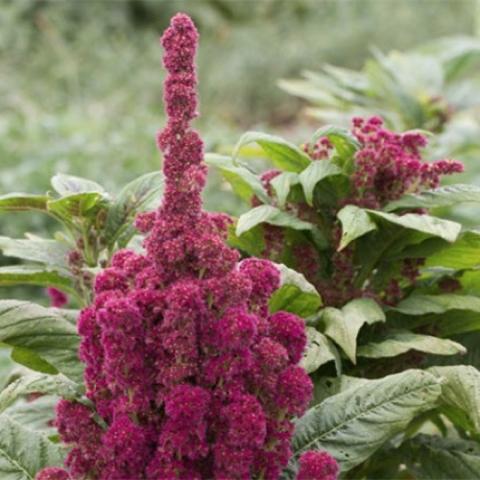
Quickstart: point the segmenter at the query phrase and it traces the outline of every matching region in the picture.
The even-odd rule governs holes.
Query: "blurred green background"
[[[319,123],[299,114],[305,103],[278,88],[278,79],[298,76],[303,69],[318,70],[324,62],[359,69],[369,56],[371,47],[377,46],[384,52],[408,49],[440,37],[455,35],[476,35],[479,30],[479,4],[474,0],[273,0],[0,0],[0,195],[14,191],[40,193],[49,189],[49,179],[57,171],[94,179],[114,192],[123,184],[141,174],[159,168],[161,159],[155,145],[155,134],[163,123],[161,50],[158,40],[170,17],[180,10],[192,15],[202,35],[198,58],[201,98],[201,118],[196,122],[210,151],[233,144],[245,129],[265,130],[301,142]],[[0,218],[0,235],[19,237],[27,231],[42,235],[54,227],[44,215],[2,214]],[[243,208],[216,172],[210,172],[205,201],[208,209],[237,213]],[[0,296],[29,296],[29,290],[14,291],[3,289]]]

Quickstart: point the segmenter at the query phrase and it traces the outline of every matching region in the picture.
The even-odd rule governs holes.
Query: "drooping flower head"
[[[203,144],[198,134],[189,127],[197,113],[196,76],[194,63],[198,34],[189,16],[175,15],[162,38],[164,50],[164,65],[168,72],[164,90],[167,124],[158,137],[158,144],[164,155],[165,195],[158,211],[139,216],[138,227],[146,236],[143,256],[127,249],[119,251],[111,258],[110,266],[95,277],[95,301],[82,311],[78,323],[81,338],[80,357],[85,364],[86,395],[95,407],[95,412],[83,404],[63,400],[58,406],[56,423],[62,440],[71,446],[66,465],[72,478],[157,480],[162,479],[239,479],[259,477],[269,480],[278,479],[291,455],[292,419],[304,412],[312,394],[312,382],[298,363],[306,342],[304,322],[285,312],[269,313],[268,304],[271,295],[280,285],[279,270],[267,260],[250,259],[240,262],[238,253],[224,244],[229,220],[225,215],[204,213],[200,194],[205,182],[206,169],[203,160]]]

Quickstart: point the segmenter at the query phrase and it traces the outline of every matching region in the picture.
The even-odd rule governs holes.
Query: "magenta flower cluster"
[[[197,115],[196,80],[194,62],[198,33],[187,15],[177,14],[161,39],[165,50],[164,64],[168,72],[164,94],[168,123],[157,139],[164,154],[165,193],[161,207],[155,213],[140,216],[137,225],[146,235],[144,256],[124,249],[114,254],[110,266],[95,277],[95,302],[81,312],[78,326],[81,339],[80,357],[85,364],[86,395],[96,410],[84,404],[63,400],[58,404],[56,424],[62,441],[72,447],[66,461],[67,474],[74,479],[124,480],[211,479],[277,479],[291,457],[292,418],[303,414],[311,398],[313,383],[299,364],[306,342],[304,322],[293,314],[284,312],[268,313],[268,300],[280,283],[278,268],[266,260],[250,259],[240,262],[238,253],[224,244],[229,220],[226,216],[203,212],[200,194],[205,182],[202,140],[190,127],[191,120]],[[55,471],[42,479],[65,479]]]

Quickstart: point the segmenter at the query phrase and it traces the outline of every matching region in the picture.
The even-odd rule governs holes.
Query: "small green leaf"
[[[280,271],[280,288],[273,293],[269,302],[269,310],[273,313],[277,311],[286,311],[297,314],[301,317],[306,317],[316,313],[322,304],[322,300],[318,292],[313,285],[308,282],[303,275],[289,268],[282,264],[275,264]]]
[[[310,157],[303,152],[299,147],[279,137],[259,132],[250,131],[245,133],[240,139],[236,145],[231,157],[235,160],[238,156],[242,147],[251,143],[257,143],[263,150],[274,165],[281,170],[296,172],[300,172],[311,163]]]
[[[316,371],[321,366],[333,360],[336,366],[338,374],[341,374],[341,361],[339,353],[334,344],[325,336],[313,327],[307,327],[306,330],[308,342],[300,365],[309,373]]]
[[[371,219],[369,215],[362,209],[353,205],[347,205],[339,211],[337,215],[342,225],[342,235],[338,251],[340,251],[350,244],[354,240],[377,228],[376,224]]]
[[[430,190],[426,190],[418,194],[411,194],[405,195],[399,199],[391,202],[385,206],[384,210],[390,212],[398,209],[409,208],[425,208],[448,207],[456,205],[463,202],[480,202],[480,187],[476,185],[469,185],[458,184],[454,185],[450,185]]]
[[[46,206],[48,197],[44,195],[33,195],[21,193],[12,193],[0,196],[0,211],[27,211],[31,210],[46,211]]]
[[[310,409],[304,416],[297,420],[293,443],[294,454],[290,464],[293,469],[296,461],[303,452],[310,450],[326,450],[339,462],[342,471],[347,471],[363,462],[390,439],[404,430],[417,415],[434,407],[435,403],[441,392],[440,380],[428,373],[418,370],[408,370],[401,373],[376,380],[369,380],[353,389],[332,396]]]
[[[71,175],[57,173],[51,180],[51,185],[58,194],[62,196],[67,196],[73,194],[89,192],[97,192],[102,194],[106,193],[103,187],[94,181]]]
[[[72,282],[70,278],[61,274],[55,270],[40,267],[33,265],[17,265],[13,266],[0,267],[0,286],[9,286],[22,284],[25,285],[29,285],[50,286],[69,291],[72,291]]]
[[[385,314],[378,304],[373,299],[355,299],[346,304],[342,309],[338,309],[331,307],[327,307],[322,310],[320,319],[323,323],[324,327],[324,333],[338,344],[354,364],[356,363],[357,337],[360,330],[364,324],[371,324],[385,321]]]
[[[460,408],[468,416],[477,432],[480,432],[480,372],[475,368],[471,366],[461,365],[453,366],[433,367],[427,370],[434,375],[444,380],[442,384],[442,391],[441,402],[451,406]]]
[[[230,246],[246,253],[252,256],[261,257],[265,249],[263,233],[261,226],[255,227],[242,234],[240,237],[235,234],[236,226],[231,224],[228,229],[228,234],[227,241]]]
[[[32,393],[51,394],[57,395],[63,398],[72,400],[81,396],[83,387],[62,375],[51,375],[34,373],[30,373],[19,378],[7,386],[0,394],[0,414],[19,398]]]
[[[33,480],[38,472],[42,469],[48,466],[63,466],[64,454],[61,447],[51,442],[42,434],[29,429],[18,423],[3,413],[0,417],[0,430],[2,433],[0,436],[0,477],[3,480]]]
[[[384,340],[369,343],[365,345],[359,346],[357,356],[369,358],[386,358],[401,355],[411,350],[432,354],[441,355],[449,355],[462,354],[466,353],[466,349],[460,344],[451,340],[428,335],[418,334],[406,331],[393,332],[385,336]]]
[[[98,212],[102,208],[106,207],[107,202],[105,196],[97,192],[84,192],[80,193],[73,193],[57,199],[52,199],[47,202],[47,207],[48,211],[65,221],[69,223],[73,221],[74,218],[93,218]]]
[[[338,154],[342,157],[348,157],[352,155],[361,147],[360,143],[348,129],[331,125],[327,125],[320,128],[315,132],[310,141],[310,145],[314,145],[320,138],[327,137],[334,146]]]
[[[271,203],[267,193],[264,188],[261,181],[256,175],[246,168],[238,165],[234,164],[231,158],[226,156],[211,153],[205,155],[205,162],[210,166],[218,168],[222,173],[225,178],[231,185],[235,193],[241,198],[250,204],[253,197],[256,196],[265,203]]]
[[[18,364],[26,367],[37,372],[54,375],[58,373],[58,370],[32,350],[17,346],[13,348],[11,354],[11,359]]]
[[[284,207],[291,189],[291,187],[299,183],[299,177],[297,173],[291,172],[283,172],[272,179],[270,183],[277,196],[278,205],[281,207]]]
[[[451,310],[468,310],[480,312],[480,297],[454,294],[429,295],[419,294],[414,294],[401,301],[396,307],[392,307],[391,309],[407,315],[423,315],[432,313],[441,314]]]
[[[313,205],[313,193],[316,185],[325,178],[336,175],[341,175],[342,173],[340,168],[329,160],[314,161],[305,169],[299,174],[299,179],[304,191],[306,200],[309,205]]]
[[[262,223],[267,223],[272,225],[291,228],[295,230],[312,230],[315,226],[308,222],[302,220],[271,205],[260,205],[241,215],[238,220],[236,230],[236,235],[239,236]]]
[[[414,474],[414,478],[420,480],[451,480],[455,479],[470,480],[478,480],[480,477],[480,447],[478,442],[471,441],[454,438],[446,438],[421,434],[404,443],[401,448],[401,452],[406,459],[407,469]]]

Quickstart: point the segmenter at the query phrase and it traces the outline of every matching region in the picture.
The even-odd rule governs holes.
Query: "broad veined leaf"
[[[272,225],[291,228],[297,230],[310,230],[314,229],[314,225],[298,218],[277,208],[270,205],[260,205],[241,215],[238,220],[236,230],[236,235],[239,236],[258,225],[262,223],[267,223]]]
[[[354,205],[347,205],[339,211],[337,215],[342,225],[342,235],[338,250],[340,251],[354,240],[377,228],[376,224],[371,219],[366,211]]]
[[[335,346],[328,338],[313,327],[306,327],[308,342],[300,365],[309,373],[316,371],[322,365],[333,360],[339,375],[341,374],[341,361],[339,353]]]
[[[430,190],[426,190],[418,194],[409,194],[404,196],[397,200],[391,202],[385,206],[384,210],[390,212],[398,209],[409,208],[425,208],[446,207],[453,206],[459,203],[466,202],[480,202],[480,187],[475,185],[456,184],[437,188]]]
[[[271,161],[278,169],[296,172],[300,172],[311,163],[310,157],[295,145],[279,137],[259,132],[250,131],[245,133],[240,139],[236,145],[231,157],[235,160],[238,156],[242,147],[251,143],[256,143],[260,146]]]
[[[312,137],[310,143],[312,145],[316,143],[321,138],[327,137],[333,145],[340,156],[345,157],[353,155],[360,147],[360,143],[348,129],[331,125],[326,125],[317,130]]]
[[[419,414],[432,408],[441,392],[440,381],[434,376],[421,370],[408,370],[376,380],[371,380],[329,398],[308,410],[306,414],[297,421],[293,441],[294,455],[291,461],[295,462],[302,453],[308,450],[327,450],[340,464],[342,471],[347,471],[363,462],[386,442],[400,432]]]
[[[256,196],[265,203],[270,203],[270,200],[265,190],[259,177],[246,168],[233,163],[232,159],[226,156],[210,153],[205,156],[205,162],[210,166],[218,168],[222,173],[225,178],[230,184],[237,195],[250,204],[252,197]]]
[[[480,432],[480,371],[471,366],[461,365],[452,366],[432,367],[428,371],[438,377],[443,379],[441,401],[445,404],[460,408],[470,419],[477,432]]]
[[[454,479],[471,480],[478,480],[480,477],[480,447],[477,442],[465,440],[426,435],[422,434],[417,436],[403,444],[401,448],[402,453],[407,460],[408,469],[415,475],[414,479],[423,480],[450,480]]]
[[[33,265],[16,265],[14,266],[0,267],[0,286],[8,286],[21,284],[45,286],[50,286],[71,292],[73,292],[71,279],[64,274],[63,275],[53,269],[48,269],[48,267],[41,267]]]
[[[373,217],[378,218],[402,227],[427,234],[433,236],[441,238],[449,242],[454,242],[457,238],[461,230],[461,226],[459,223],[446,220],[431,216],[411,213],[403,215],[397,215],[390,213],[382,212],[374,210],[365,210]]]
[[[54,311],[32,303],[13,300],[0,300],[0,341],[8,345],[31,351],[58,371],[75,381],[82,382],[83,366],[77,356],[79,341],[75,326]]]
[[[341,175],[342,171],[339,167],[329,160],[322,160],[313,162],[299,174],[299,179],[304,191],[306,200],[309,205],[313,205],[313,193],[316,185],[322,180],[330,176]]]
[[[107,206],[108,202],[105,196],[98,192],[82,192],[80,193],[73,193],[57,199],[52,199],[47,202],[47,207],[48,211],[70,224],[75,218],[93,218],[101,208],[105,208]]]
[[[299,175],[293,172],[282,172],[271,180],[270,184],[275,192],[277,197],[278,205],[282,208],[286,202],[292,186],[296,185],[300,182]]]
[[[414,315],[423,315],[433,313],[439,314],[444,313],[450,310],[468,310],[476,312],[480,312],[480,298],[475,296],[452,294],[426,295],[428,294],[413,294],[400,302],[396,307],[390,308],[403,314]]]
[[[33,480],[37,472],[48,466],[63,466],[64,454],[60,446],[49,441],[45,435],[25,427],[4,414],[0,416],[0,430],[2,433],[0,436],[0,477],[3,480]]]
[[[373,342],[358,347],[357,356],[369,358],[384,358],[397,356],[405,353],[411,350],[438,355],[452,355],[465,353],[466,349],[460,344],[451,340],[428,335],[418,334],[406,331],[397,331],[389,334],[379,342]]]
[[[325,377],[315,378],[314,383],[314,397],[311,405],[316,405],[329,397],[343,392],[349,390],[354,390],[360,386],[371,381],[365,378],[354,377],[346,375],[341,375],[335,378],[331,377]]]
[[[280,288],[275,291],[272,295],[269,302],[269,309],[272,313],[281,310],[297,314],[302,317],[306,317],[317,312],[322,303],[320,295],[313,285],[309,283],[303,275],[289,268],[282,264],[275,264],[280,272]]]
[[[58,173],[51,180],[51,184],[54,189],[59,195],[64,196],[79,193],[92,192],[96,192],[104,194],[106,193],[103,187],[94,181],[76,176]]]
[[[156,171],[141,176],[126,185],[115,198],[109,208],[106,221],[105,234],[107,240],[110,244],[116,240],[121,234],[130,229],[136,214],[148,208],[154,201],[158,201],[164,186],[162,173]],[[131,238],[132,233],[126,236]]]
[[[427,257],[426,262],[426,266],[431,267],[443,267],[457,269],[467,269],[476,267],[480,265],[480,232],[468,231],[461,234],[457,240],[452,244],[447,245],[438,251]]]
[[[9,418],[27,428],[35,431],[40,432],[49,437],[58,435],[56,428],[53,424],[55,417],[55,408],[59,398],[51,395],[45,395],[32,401],[25,399],[20,399],[8,408],[4,412]]]
[[[67,258],[70,248],[68,245],[59,242],[55,240],[37,239],[14,239],[6,237],[0,237],[0,249],[5,256],[9,256],[31,261],[43,263],[52,268],[59,267],[63,273],[68,269]]]
[[[20,193],[12,193],[0,196],[0,211],[26,211],[31,210],[46,211],[46,206],[48,197],[44,195],[35,195]]]
[[[322,310],[320,318],[324,326],[324,333],[333,340],[340,346],[352,362],[356,364],[357,337],[360,330],[364,324],[371,324],[385,321],[385,314],[379,305],[373,299],[354,299],[345,305],[342,309],[338,309],[331,307],[327,307]]]
[[[35,373],[22,376],[7,386],[4,390],[0,392],[0,413],[2,412],[12,404],[19,398],[32,393],[53,394],[68,399],[73,399],[77,398],[81,395],[83,388],[82,386],[61,374],[55,375],[51,375]]]

